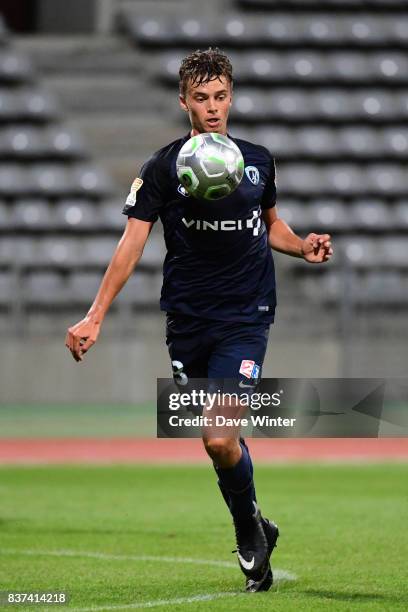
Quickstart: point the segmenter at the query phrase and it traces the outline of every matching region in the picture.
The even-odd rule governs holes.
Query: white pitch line
[[[237,569],[237,564],[232,562],[182,557],[156,556],[144,555],[117,555],[95,552],[67,550],[46,551],[38,550],[0,549],[0,554],[20,554],[32,556],[40,555],[62,557],[77,557],[92,558],[104,560],[133,561],[137,561],[179,563],[201,565],[206,565],[218,567],[232,568]]]
[[[108,610],[118,610],[144,608],[150,608],[167,605],[186,604],[205,601],[209,601],[226,597],[231,597],[241,595],[245,595],[245,593],[241,591],[235,592],[223,592],[208,594],[203,594],[194,596],[177,598],[162,600],[156,600],[144,602],[136,602],[129,604],[100,606],[96,607],[78,608],[70,609],[70,612],[98,612]]]
[[[156,556],[144,555],[117,555],[87,551],[61,550],[52,551],[8,549],[0,549],[0,554],[6,555],[11,554],[17,554],[29,556],[77,557],[84,558],[90,558],[103,560],[134,561],[160,562],[177,563],[222,567],[234,570],[238,568],[237,564],[231,562],[183,557]],[[73,612],[100,612],[106,610],[115,610],[136,609],[157,607],[167,605],[185,604],[203,601],[209,601],[226,597],[230,597],[245,594],[241,590],[237,592],[224,592],[198,595],[194,596],[164,600],[156,600],[144,602],[136,602],[129,604],[108,605],[96,607],[78,608],[69,609]],[[274,577],[274,583],[284,581],[294,581],[297,577],[293,574],[284,570],[277,569],[273,569]]]
[[[150,562],[159,562],[176,563],[202,565],[232,569],[238,569],[237,563],[225,561],[183,557],[156,556],[146,555],[116,555],[112,554],[88,551],[62,550],[51,551],[37,550],[4,549],[0,549],[0,554],[21,554],[29,556],[38,556],[36,555],[63,557],[73,557],[92,558],[104,560],[132,561],[141,562],[145,561]],[[285,570],[277,569],[273,568],[274,581],[295,581],[297,576]]]

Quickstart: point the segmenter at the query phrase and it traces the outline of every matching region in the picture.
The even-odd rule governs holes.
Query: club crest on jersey
[[[143,184],[143,180],[138,177],[133,181],[129,195],[127,196],[126,203],[126,207],[131,207],[135,205],[137,195],[137,191],[140,189]]]
[[[245,376],[246,378],[251,379],[255,379],[255,380],[259,377],[260,367],[252,360],[242,360],[241,365],[239,371],[239,373]]]
[[[246,175],[253,185],[258,185],[259,183],[260,176],[259,174],[259,170],[254,166],[247,166],[246,168],[245,166],[245,171]]]
[[[186,197],[190,197],[188,192],[186,190],[182,184],[179,184],[177,191],[183,196]]]

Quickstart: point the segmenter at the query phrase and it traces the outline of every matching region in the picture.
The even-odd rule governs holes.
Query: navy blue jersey
[[[162,310],[215,320],[243,322],[273,321],[276,302],[274,265],[265,225],[262,219],[262,210],[275,206],[276,195],[274,162],[267,148],[242,140],[232,138],[242,152],[245,164],[244,176],[238,188],[230,195],[220,200],[212,201],[197,199],[188,195],[178,180],[176,170],[176,159],[183,144],[190,138],[188,134],[156,152],[144,165],[136,182],[137,188],[129,197],[123,211],[127,216],[146,221],[155,221],[160,217],[164,230],[164,236],[167,252],[163,268],[163,282],[160,304]]]

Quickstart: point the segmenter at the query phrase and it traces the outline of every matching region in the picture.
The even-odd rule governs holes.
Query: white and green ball
[[[239,185],[244,175],[244,162],[242,154],[238,147],[232,140],[225,136],[217,133],[204,133],[192,137],[182,147],[178,155],[176,163],[178,179],[189,194],[195,197],[210,200],[215,200],[223,198],[231,194]]]

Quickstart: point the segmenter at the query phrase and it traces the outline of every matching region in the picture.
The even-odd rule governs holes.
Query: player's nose
[[[208,101],[207,108],[207,112],[212,113],[216,113],[218,110],[217,105],[215,99],[213,99],[209,98]]]

